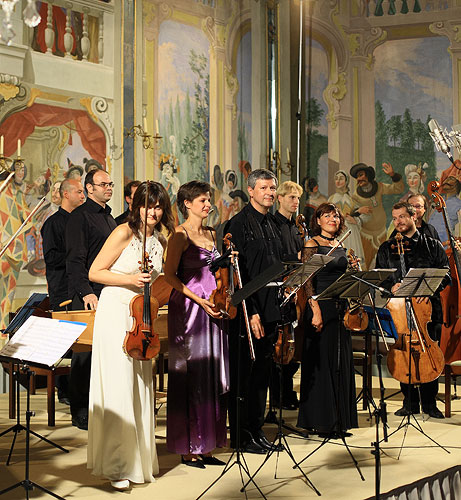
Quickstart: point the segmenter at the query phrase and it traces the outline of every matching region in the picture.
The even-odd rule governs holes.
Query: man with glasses
[[[405,200],[415,209],[416,227],[420,233],[432,238],[436,239],[441,241],[439,235],[437,231],[433,225],[424,221],[423,218],[426,212],[427,208],[427,200],[424,195],[420,194],[413,194]],[[394,237],[398,230],[394,229],[390,236],[391,238]]]
[[[88,276],[90,266],[99,252],[108,236],[117,225],[111,214],[111,208],[106,204],[112,197],[114,184],[111,180],[109,174],[103,170],[92,170],[86,175],[84,185],[87,196],[86,202],[71,213],[66,227],[66,268],[69,286],[69,296],[72,300],[72,310],[88,309],[95,310],[103,285],[91,282]],[[81,429],[88,430],[88,406],[91,357],[90,351],[81,353],[73,353],[70,378],[70,396],[72,424]]]

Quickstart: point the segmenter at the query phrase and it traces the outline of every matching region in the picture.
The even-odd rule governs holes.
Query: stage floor
[[[64,498],[101,500],[129,494],[131,499],[179,500],[196,498],[221,473],[222,468],[209,466],[203,471],[180,464],[180,457],[168,453],[166,449],[165,432],[166,407],[159,410],[157,429],[157,446],[160,468],[156,483],[136,486],[128,493],[116,493],[106,479],[93,477],[86,467],[87,433],[71,426],[69,408],[57,403],[56,428],[46,426],[46,396],[42,389],[31,397],[31,409],[36,412],[31,425],[32,430],[68,449],[70,453],[65,453],[34,437],[31,438],[30,479]],[[408,428],[401,456],[397,459],[404,434],[403,428],[382,445],[382,493],[461,463],[461,399],[452,402],[452,418],[442,420],[424,419],[419,414],[418,421],[428,436],[450,450],[449,454],[412,427]],[[359,500],[371,497],[375,494],[375,463],[370,444],[375,440],[375,428],[360,403],[359,420],[360,428],[353,430],[353,436],[346,439],[351,451],[358,462],[365,481],[361,479],[341,441],[330,441],[301,465],[302,469],[321,492],[323,500],[336,499]],[[255,478],[257,484],[268,498],[293,500],[318,497],[303,480],[300,472],[292,469],[292,462],[286,453],[280,453],[276,479],[276,455],[272,456]],[[12,431],[0,438],[0,491],[25,478],[25,432],[19,434],[13,452],[11,466],[5,466],[13,435]],[[230,499],[243,498],[238,468],[234,466],[204,497],[208,499]],[[303,439],[290,434],[288,441],[294,457],[299,461],[315,449],[321,441],[317,439]],[[402,419],[392,413],[401,406],[401,394],[387,400],[390,432],[397,428]],[[8,418],[8,395],[0,395],[0,433],[16,423]],[[265,457],[245,453],[245,459],[251,472],[255,472]],[[0,497],[5,500],[16,500],[27,497],[22,487]],[[385,379],[386,395],[392,394],[399,385],[393,380]],[[288,410],[284,415],[286,423],[295,424],[297,412]],[[253,485],[247,489],[249,498],[262,498]],[[31,498],[53,498],[37,490],[31,493]],[[230,458],[230,450],[225,449],[216,454],[224,460]],[[266,425],[266,434],[272,438],[276,429],[274,425]],[[443,404],[439,402],[439,408],[443,411]],[[25,424],[23,414],[20,421]],[[375,389],[375,399],[379,395]]]

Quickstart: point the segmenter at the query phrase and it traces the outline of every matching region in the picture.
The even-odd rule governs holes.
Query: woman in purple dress
[[[202,469],[207,465],[225,465],[222,461],[212,456],[213,449],[226,446],[226,394],[229,388],[227,335],[224,329],[225,323],[220,314],[213,311],[213,304],[208,300],[216,285],[216,280],[208,265],[219,255],[216,248],[214,231],[202,224],[210,212],[210,184],[198,181],[191,181],[180,187],[177,197],[178,208],[184,216],[185,222],[177,228],[169,241],[165,272],[166,279],[173,287],[168,306],[169,362],[167,412],[167,446],[169,451],[182,455],[181,463]]]

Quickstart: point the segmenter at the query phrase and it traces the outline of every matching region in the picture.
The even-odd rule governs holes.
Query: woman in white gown
[[[122,348],[126,332],[132,325],[129,309],[130,300],[137,294],[141,293],[145,283],[156,278],[161,270],[166,238],[159,232],[165,227],[169,234],[175,227],[169,198],[164,186],[155,182],[143,182],[137,189],[133,198],[132,211],[127,222],[117,227],[111,234],[91,266],[89,273],[90,281],[106,284],[102,291],[96,311],[93,338],[90,391],[87,465],[94,475],[107,477],[115,489],[128,489],[130,481],[134,483],[152,482],[158,469],[154,429],[154,407],[152,361],[138,361],[126,355]],[[144,206],[147,188],[148,192],[148,207],[146,249],[151,260],[152,273],[140,273],[139,262],[142,257],[142,239],[145,210]]]

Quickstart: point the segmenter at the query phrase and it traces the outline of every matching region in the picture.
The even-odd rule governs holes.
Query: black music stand
[[[14,429],[15,434],[9,457],[10,458],[17,434],[22,430],[26,430],[25,479],[7,488],[0,491],[0,496],[19,487],[24,487],[27,500],[29,496],[29,492],[36,488],[58,499],[63,500],[60,496],[30,480],[29,476],[30,460],[30,435],[33,434],[41,439],[67,453],[67,450],[30,430],[30,418],[36,414],[30,408],[30,378],[34,373],[29,366],[45,367],[50,369],[52,364],[56,363],[66,352],[86,326],[82,323],[70,325],[71,322],[54,320],[48,318],[30,317],[0,351],[0,360],[9,362],[17,365],[16,375],[17,379],[17,401],[19,405],[19,373],[21,369],[27,376],[26,392],[27,401],[26,414],[26,427],[21,425],[19,419],[19,406],[17,410],[18,423],[0,435],[3,435]],[[44,328],[48,330],[50,344],[42,346],[39,342]]]
[[[198,500],[202,497],[228,472],[235,466],[238,467],[242,484],[244,486],[244,479],[243,472],[250,479],[247,481],[252,483],[260,494],[263,499],[267,498],[263,493],[250,474],[241,446],[240,417],[241,413],[240,408],[243,401],[241,394],[241,361],[242,341],[245,336],[242,330],[242,319],[240,316],[238,320],[239,330],[237,340],[237,377],[236,400],[236,440],[235,447],[224,468],[219,476],[195,499]],[[256,278],[251,281],[242,288],[234,292],[231,299],[232,304],[236,306],[272,281],[288,273],[286,267],[283,263],[279,262],[274,264]]]
[[[448,270],[435,268],[411,268],[403,278],[401,285],[394,294],[395,297],[405,298],[410,336],[412,331],[412,322],[414,322],[415,316],[411,299],[414,297],[432,297],[439,287]],[[412,427],[422,434],[439,447],[450,454],[450,451],[430,437],[423,429],[413,413],[410,411],[402,420],[397,429],[390,433],[389,437],[404,427],[404,434],[397,459],[399,459],[403,448],[408,428]],[[411,410],[412,349],[408,349],[408,361],[409,371],[408,375],[409,381],[409,404]],[[414,423],[410,420],[413,416]]]
[[[29,472],[30,470],[30,434],[33,434],[43,440],[67,453],[70,451],[44,438],[38,434],[30,430],[30,422],[31,418],[36,413],[30,410],[30,382],[31,376],[35,374],[25,362],[19,362],[17,370],[17,376],[19,379],[19,371],[21,370],[27,375],[26,398],[26,425],[25,427],[20,424],[21,429],[17,430],[15,428],[15,435],[9,457],[11,456],[11,452],[15,442],[17,432],[23,429],[26,431],[25,469],[25,478],[22,480],[0,491],[0,496],[19,487],[23,487],[25,491],[26,499],[29,499],[29,492],[36,488],[47,494],[51,495],[59,500],[64,500],[64,498],[58,495],[38,484],[30,480]],[[19,408],[17,410],[19,413]]]
[[[309,486],[320,496],[321,494],[295,460],[283,430],[283,419],[282,396],[283,377],[282,364],[278,362],[279,380],[279,414],[277,424],[277,432],[271,444],[271,448],[260,466],[251,477],[241,490],[242,491],[249,485],[250,481],[254,478],[267,462],[274,453],[278,453],[274,478],[277,479],[277,469],[279,454],[286,451],[288,455],[294,464],[293,468],[297,468],[301,473]],[[334,257],[320,254],[314,254],[309,260],[298,267],[289,275],[285,282],[277,284],[281,296],[283,296],[283,289],[288,288],[293,288],[299,290],[310,278],[316,274],[331,261],[334,260]],[[292,291],[283,302],[281,307],[288,302],[289,298],[293,296]],[[283,341],[280,349],[284,352]]]
[[[341,299],[353,299],[358,301],[363,299],[370,291],[370,285],[374,286],[386,293],[386,290],[378,286],[396,270],[391,270],[369,271],[348,272],[343,275],[318,295],[312,297],[316,300],[335,300],[338,311],[338,318],[340,315]],[[341,325],[338,321],[337,342],[337,358],[336,375],[337,377],[335,394],[337,419],[335,425],[340,429],[339,436],[347,450],[358,472],[361,479],[365,480],[362,474],[357,461],[353,455],[346,441],[345,437],[341,432],[341,414],[339,406],[339,396],[338,392],[339,388],[340,372]],[[323,439],[322,443],[297,464],[298,466],[326,444],[332,438],[328,436]]]

